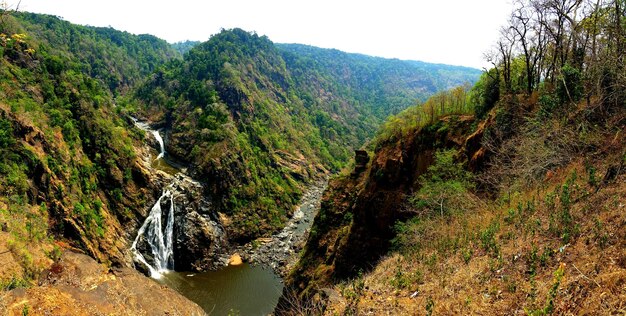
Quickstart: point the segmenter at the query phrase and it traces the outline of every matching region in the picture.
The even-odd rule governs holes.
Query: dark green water
[[[163,171],[171,175],[174,175],[181,171],[180,170],[176,165],[165,158],[160,158],[162,159],[156,159],[152,161],[152,167],[159,170]]]
[[[283,286],[279,277],[270,269],[263,268],[259,266],[254,266],[243,264],[238,266],[229,266],[217,271],[199,273],[171,272],[164,275],[159,281],[167,285],[198,304],[210,315],[227,315],[231,314],[244,316],[253,315],[267,315],[273,311],[282,292]]]

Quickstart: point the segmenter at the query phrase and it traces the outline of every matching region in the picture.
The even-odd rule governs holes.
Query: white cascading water
[[[157,130],[153,130],[152,132],[154,136],[158,142],[160,146],[160,152],[156,158],[157,160],[164,157],[165,151],[163,138],[162,138]]]
[[[174,269],[173,246],[173,236],[174,206],[173,195],[170,190],[165,191],[152,208],[147,218],[139,230],[137,235],[131,247],[131,250],[137,260],[147,266],[152,278],[160,278],[163,273]],[[153,263],[148,263],[145,257],[141,254],[137,248],[137,244],[140,240],[143,235],[145,240],[149,245],[152,253]],[[164,198],[169,198],[170,206],[166,221],[165,233],[162,229],[162,216],[161,203]]]

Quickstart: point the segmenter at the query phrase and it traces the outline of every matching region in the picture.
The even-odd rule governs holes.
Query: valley
[[[377,57],[300,44],[276,44],[267,36],[237,28],[221,29],[206,40],[170,43],[155,36],[70,23],[56,16],[11,10],[3,2],[0,19],[0,266],[0,315],[298,315],[621,314],[626,300],[626,186],[626,71],[626,5],[622,0],[592,1],[518,0],[491,50],[484,54],[490,68],[482,69]]]

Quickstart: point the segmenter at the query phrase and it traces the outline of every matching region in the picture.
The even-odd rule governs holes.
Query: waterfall
[[[153,130],[152,132],[154,136],[158,142],[160,146],[160,152],[156,158],[157,160],[164,157],[165,151],[163,138],[162,138],[157,130]]]
[[[132,244],[131,248],[136,260],[147,266],[152,278],[160,278],[162,273],[174,269],[173,246],[173,236],[174,206],[173,195],[169,190],[164,192],[152,208],[148,216],[138,232],[137,236]],[[152,254],[153,263],[151,265],[136,247],[142,236],[148,244]],[[170,205],[166,220],[165,233],[162,229],[162,213],[161,204],[162,200],[169,198]]]

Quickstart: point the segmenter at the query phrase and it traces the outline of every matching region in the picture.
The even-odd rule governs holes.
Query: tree
[[[545,29],[544,25],[540,23],[536,23],[540,14],[538,11],[521,1],[518,1],[518,6],[511,15],[511,23],[510,28],[515,34],[522,51],[525,61],[525,70],[526,92],[530,95],[539,80],[538,67],[543,57],[545,46]]]
[[[427,173],[420,177],[421,188],[410,200],[413,205],[419,209],[424,209],[431,212],[437,212],[442,216],[462,207],[467,204],[467,191],[473,187],[472,174],[464,169],[462,165],[454,161],[455,150],[443,150],[435,153],[435,163],[428,168]]]

